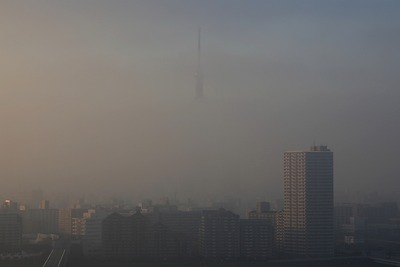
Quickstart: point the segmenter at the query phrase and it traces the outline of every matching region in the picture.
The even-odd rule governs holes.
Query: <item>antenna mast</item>
[[[204,98],[203,97],[203,90],[204,92],[203,83],[203,75],[201,65],[201,27],[199,27],[198,30],[198,49],[197,54],[198,52],[198,58],[196,74],[196,82],[195,93],[196,99]]]

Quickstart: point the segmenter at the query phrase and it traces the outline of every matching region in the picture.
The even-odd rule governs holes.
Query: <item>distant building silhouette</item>
[[[258,201],[256,205],[256,209],[257,213],[261,213],[270,211],[271,210],[271,206],[269,202],[263,201]]]
[[[18,203],[8,199],[7,199],[3,202],[2,206],[2,210],[7,211],[18,211]]]
[[[50,207],[50,201],[48,200],[41,200],[39,205],[39,209],[49,209]]]
[[[335,207],[335,239],[336,243],[340,248],[345,249],[351,248],[357,251],[365,251],[365,247],[373,248],[374,247],[383,247],[399,251],[400,245],[400,216],[397,203],[393,202],[384,202],[382,203],[367,204],[345,203],[337,204]]]

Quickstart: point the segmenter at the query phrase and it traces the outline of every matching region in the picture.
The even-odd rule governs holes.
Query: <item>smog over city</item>
[[[340,197],[375,192],[383,196],[398,194],[400,168],[398,163],[399,107],[400,92],[399,87],[400,4],[396,1],[182,1],[176,0],[160,1],[4,1],[0,4],[1,102],[1,195],[6,198],[27,191],[39,189],[52,196],[62,193],[108,195],[118,195],[135,198],[163,196],[183,198],[218,197],[280,198],[282,194],[282,156],[284,151],[305,149],[314,144],[327,144],[335,153],[335,188]],[[201,25],[201,64],[204,75],[204,98],[195,100],[198,30]]]
[[[400,1],[390,0],[269,0],[79,0],[47,1],[1,0],[0,8],[0,265],[13,266],[50,267],[111,266],[113,259],[127,263],[151,260],[164,261],[216,262],[315,259],[351,259],[354,266],[381,266],[373,264],[400,264],[400,181],[399,146],[400,126]]]

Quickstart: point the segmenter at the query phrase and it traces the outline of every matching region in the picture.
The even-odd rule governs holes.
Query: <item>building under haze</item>
[[[22,220],[20,215],[15,213],[10,213],[6,212],[2,213],[0,211],[0,254],[12,253],[16,253],[21,252],[22,242]]]
[[[4,211],[18,211],[18,203],[8,199],[6,199],[3,203],[1,209]]]
[[[81,228],[85,230],[82,236],[82,248],[84,256],[97,256],[102,254],[102,222],[110,213],[110,211],[104,210],[91,209],[83,214],[84,227]]]
[[[31,209],[23,212],[23,219],[24,233],[37,233],[50,234],[54,234],[59,232],[59,209]]]
[[[333,153],[325,146],[314,146],[308,151],[284,152],[284,248],[286,254],[296,257],[316,258],[331,257],[334,255],[333,199]]]
[[[48,200],[41,200],[39,204],[39,209],[50,209],[50,201]]]
[[[149,222],[141,213],[131,214],[121,214],[115,212],[106,217],[102,222],[102,238],[103,256],[107,258],[118,259],[146,259],[148,248],[146,240],[149,226]]]
[[[282,253],[283,241],[283,225],[282,221],[283,221],[282,211],[274,211],[270,210],[270,206],[268,202],[258,202],[256,210],[251,210],[253,211],[248,212],[248,220],[264,220],[268,222],[271,226],[270,231],[272,231],[271,236],[273,236],[272,242],[270,246],[272,246],[274,255],[278,255]]]
[[[267,220],[257,219],[240,219],[240,254],[242,259],[247,260],[264,260],[272,257],[274,252],[274,235],[273,226],[271,222]]]
[[[232,260],[240,258],[240,225],[239,216],[230,211],[223,209],[217,210],[205,210],[202,215],[199,230],[199,253],[203,258],[211,260]]]
[[[85,211],[86,210],[78,208],[80,209],[62,208],[64,209],[59,209],[58,225],[60,233],[68,235],[72,235],[73,232],[72,227],[73,229],[73,224],[74,218],[82,218]]]

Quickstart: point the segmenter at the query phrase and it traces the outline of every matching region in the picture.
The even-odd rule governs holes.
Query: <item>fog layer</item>
[[[282,156],[284,151],[306,149],[315,142],[328,145],[335,153],[335,185],[338,192],[372,191],[391,192],[399,187],[398,145],[400,108],[399,71],[400,63],[400,3],[396,1],[337,1],[333,2],[299,1],[162,1],[43,1],[1,1],[0,6],[0,147],[0,194],[38,188],[48,191],[131,195],[137,197],[167,196],[190,197],[245,197],[268,199],[280,198],[282,191]],[[205,99],[194,100],[194,78],[196,67],[196,29],[202,25],[203,68],[205,75]]]

